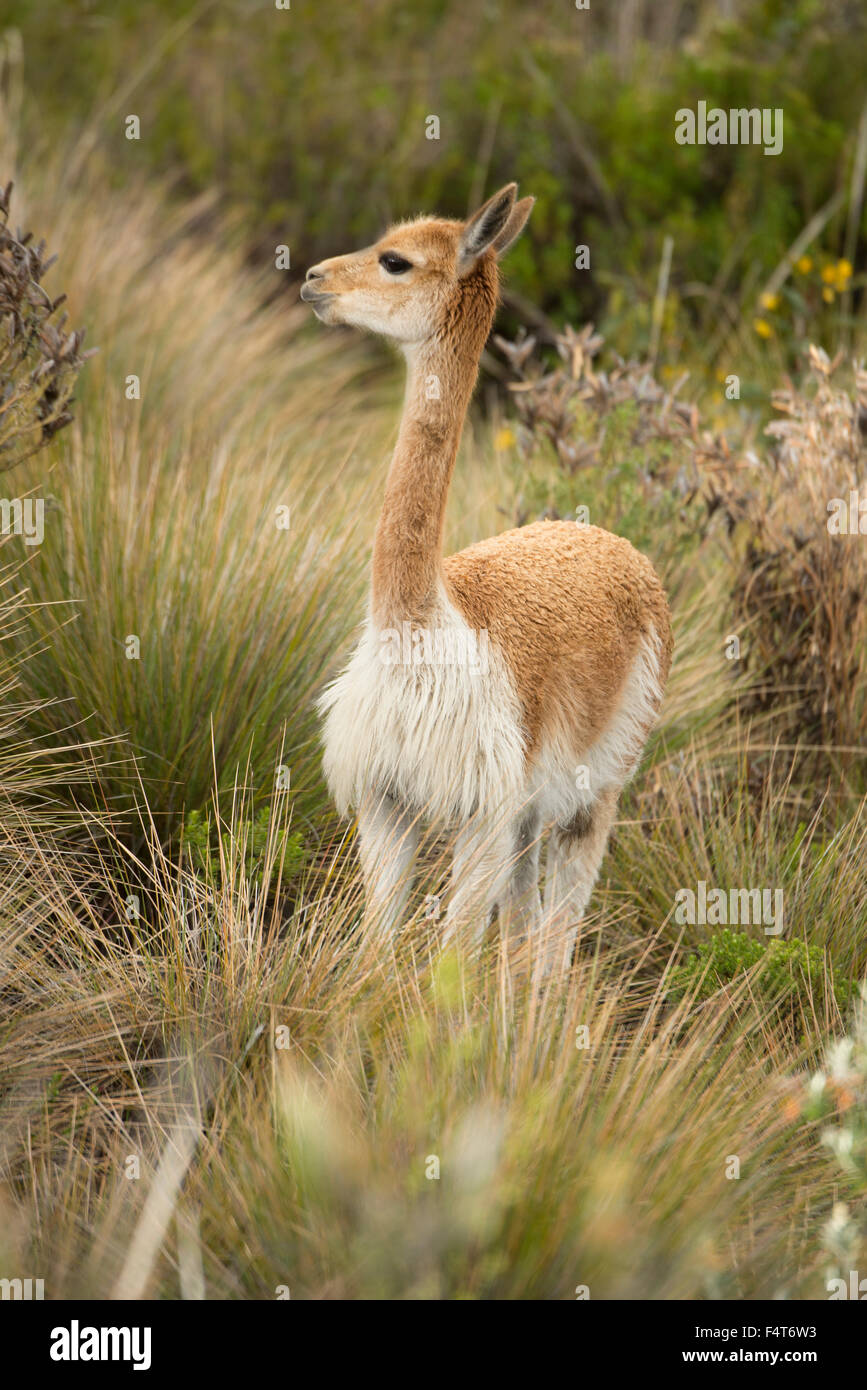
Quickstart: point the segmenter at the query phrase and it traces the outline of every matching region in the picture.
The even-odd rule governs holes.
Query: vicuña
[[[367,923],[389,933],[399,924],[407,899],[421,820],[432,820],[456,832],[445,940],[459,930],[481,935],[495,907],[511,934],[541,929],[543,968],[569,963],[576,931],[598,873],[621,790],[633,773],[657,715],[673,649],[668,605],[654,568],[625,540],[596,527],[547,520],[510,530],[449,556],[442,555],[446,502],[463,424],[499,298],[499,259],[523,230],[534,204],[509,183],[465,221],[426,217],[396,225],[371,247],[323,261],[309,270],[301,294],[324,324],[347,324],[383,335],[398,344],[408,364],[405,403],[374,542],[368,617],[348,666],[323,695],[325,773],[341,813],[357,812]],[[446,629],[453,639],[488,634],[485,674],[456,663],[383,662],[381,633],[407,624],[428,630]],[[540,839],[548,831],[544,913],[539,892]]]

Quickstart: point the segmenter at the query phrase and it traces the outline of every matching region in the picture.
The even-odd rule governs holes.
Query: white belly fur
[[[412,811],[443,825],[466,823],[473,815],[519,818],[535,805],[544,822],[568,823],[580,809],[587,809],[604,786],[621,786],[632,775],[660,700],[657,642],[644,638],[606,733],[581,755],[576,754],[575,730],[543,749],[531,768],[527,767],[519,701],[509,668],[493,641],[487,645],[487,670],[471,671],[466,664],[385,663],[382,634],[368,617],[348,666],[327,689],[318,704],[324,719],[324,771],[341,815],[358,806],[367,791],[388,791]],[[470,633],[464,618],[443,594],[432,627],[446,629],[456,648]]]

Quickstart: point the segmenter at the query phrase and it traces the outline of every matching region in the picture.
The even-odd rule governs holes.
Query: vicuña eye
[[[396,253],[390,252],[386,252],[381,255],[379,259],[380,263],[389,274],[395,275],[399,275],[404,273],[412,267],[411,263]]]

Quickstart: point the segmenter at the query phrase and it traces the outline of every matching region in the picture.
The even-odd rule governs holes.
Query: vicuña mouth
[[[317,290],[313,285],[306,283],[302,285],[300,292],[300,298],[304,301],[313,304],[321,303],[330,299],[334,296],[326,292]]]

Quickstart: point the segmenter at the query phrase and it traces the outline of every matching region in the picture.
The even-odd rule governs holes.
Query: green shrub
[[[724,985],[736,983],[745,972],[755,970],[754,980],[757,990],[770,1002],[806,1005],[814,993],[821,990],[826,976],[826,962],[820,947],[797,940],[785,941],[777,939],[764,941],[725,928],[699,945],[698,951],[673,971],[670,987],[671,996],[676,999],[695,989],[698,999],[708,999]],[[842,1009],[850,1004],[852,993],[850,982],[830,979],[837,1005]]]
[[[269,881],[274,882],[280,875],[285,883],[300,873],[307,861],[302,831],[290,832],[287,826],[279,826],[275,833],[271,827],[271,809],[263,805],[250,820],[245,850],[248,868],[252,877],[260,877],[267,867]],[[220,866],[225,857],[233,853],[237,838],[232,830],[216,823],[210,812],[194,809],[186,814],[182,835],[182,844],[188,853],[194,869],[212,883],[221,877]]]

